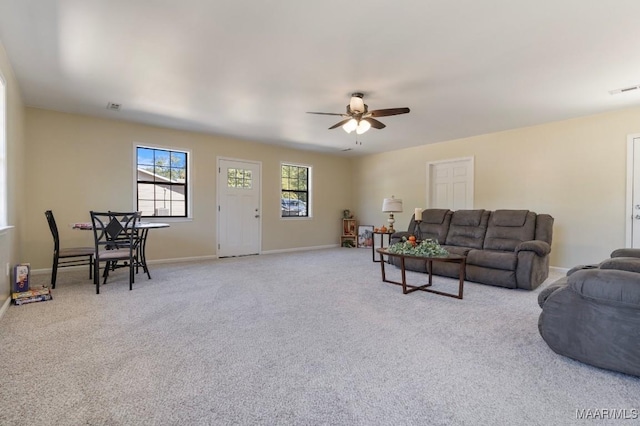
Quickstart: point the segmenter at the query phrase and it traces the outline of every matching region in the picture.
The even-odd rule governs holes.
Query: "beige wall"
[[[266,145],[234,139],[167,129],[113,120],[100,119],[27,107],[26,119],[28,207],[25,212],[26,230],[23,258],[31,262],[34,269],[50,268],[52,241],[44,215],[45,209],[53,210],[64,244],[92,244],[91,232],[70,230],[69,223],[89,220],[89,210],[128,210],[133,208],[133,143],[186,149],[192,152],[191,174],[193,207],[193,220],[188,222],[172,222],[170,228],[150,232],[148,251],[149,260],[212,256],[216,254],[216,162],[218,156],[262,162],[262,251],[281,250],[339,244],[342,209],[352,208],[351,171],[349,160],[341,157]],[[313,166],[313,219],[280,220],[280,161]]]
[[[25,160],[24,123],[24,107],[19,88],[17,82],[3,46],[0,42],[0,72],[7,83],[7,112],[6,116],[7,134],[7,213],[8,225],[14,227],[0,235],[0,256],[2,260],[0,264],[0,306],[2,306],[9,296],[10,289],[9,280],[5,273],[6,261],[12,265],[24,260],[19,257],[23,232],[23,214],[26,209],[25,183],[26,171],[23,167]]]
[[[380,211],[383,198],[393,195],[404,200],[404,212],[396,215],[396,228],[405,230],[415,207],[426,207],[426,162],[473,156],[475,160],[475,208],[493,209],[528,209],[535,212],[551,214],[555,219],[551,265],[565,268],[580,264],[597,262],[607,257],[612,250],[625,245],[626,147],[628,134],[640,134],[640,107],[621,111],[440,143],[363,157],[354,161],[354,187],[356,191],[356,211],[360,213],[361,221],[379,226],[385,223],[386,215]]]

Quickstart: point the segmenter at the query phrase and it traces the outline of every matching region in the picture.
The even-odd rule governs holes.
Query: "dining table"
[[[146,245],[147,243],[149,230],[154,229],[168,228],[171,224],[160,222],[141,222],[136,223],[135,227],[139,233],[139,243],[136,248],[137,267],[142,267],[144,272],[145,272],[150,280],[151,278],[146,259]],[[81,230],[93,230],[93,224],[90,222],[78,222],[71,225],[72,229]]]

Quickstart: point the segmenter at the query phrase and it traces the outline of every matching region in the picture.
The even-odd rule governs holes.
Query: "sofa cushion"
[[[465,226],[471,226],[475,227],[480,226],[482,219],[485,210],[459,210],[455,212],[454,211],[451,223],[452,225]]]
[[[489,222],[497,226],[508,227],[522,227],[527,219],[528,210],[495,210],[491,215]]]
[[[535,240],[539,240],[547,242],[550,246],[552,243],[553,228],[554,218],[547,214],[537,214],[536,221]]]
[[[488,250],[471,250],[467,256],[467,264],[502,270],[515,271],[517,264],[517,254],[514,252],[496,251]]]
[[[490,211],[480,210],[458,210],[452,214],[451,221],[446,239],[446,245],[454,246],[467,247],[481,249],[483,245]]]
[[[607,269],[622,270],[632,272],[640,273],[640,258],[632,257],[618,257],[614,258],[608,259],[599,264],[599,269]],[[640,277],[638,277],[638,278],[640,282]]]
[[[449,209],[426,209],[422,215],[422,221],[420,224],[420,235],[421,239],[432,239],[437,241],[441,244],[445,242],[447,233],[449,229],[452,213]],[[412,219],[409,226],[409,231],[415,234],[415,221]]]
[[[491,250],[514,251],[521,242],[533,240],[535,236],[536,214],[532,212],[524,210],[497,210],[492,213],[489,219],[483,247],[485,249]]]
[[[474,248],[461,246],[456,246],[442,245],[441,247],[451,254],[461,255],[466,256],[472,250],[474,250]]]
[[[611,258],[622,257],[631,257],[640,258],[640,249],[636,248],[621,248],[613,251],[610,256]]]
[[[422,212],[422,222],[430,224],[443,224],[447,215],[451,211],[447,209],[427,209]]]

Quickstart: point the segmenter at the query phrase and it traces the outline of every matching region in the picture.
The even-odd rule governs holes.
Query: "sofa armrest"
[[[399,231],[392,234],[391,233],[390,240],[390,245],[399,242],[401,242],[403,237],[407,238],[413,234],[409,232],[403,231]]]
[[[635,248],[620,248],[622,249],[617,249],[612,252],[610,256],[611,258],[624,257],[631,257],[640,258],[640,249]]]
[[[541,291],[538,296],[538,305],[542,308],[547,299],[556,291],[560,289],[568,286],[567,279],[566,277],[563,277],[548,286]]]
[[[551,250],[550,245],[544,241],[538,240],[532,240],[530,241],[525,241],[521,243],[516,246],[515,251],[517,253],[521,251],[532,251],[539,256],[545,256],[549,254]]]
[[[623,306],[636,308],[640,308],[640,273],[616,270],[590,269],[576,272],[568,277],[568,283],[575,292],[590,300]]]

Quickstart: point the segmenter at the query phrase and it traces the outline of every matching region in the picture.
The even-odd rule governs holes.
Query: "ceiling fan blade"
[[[386,125],[379,121],[373,118],[369,118],[363,118],[363,120],[369,122],[373,128],[378,129],[382,129],[386,127]]]
[[[382,109],[371,111],[367,114],[367,116],[372,117],[380,117],[396,115],[408,113],[410,112],[410,109],[406,107],[402,108],[398,108]]]
[[[308,112],[306,113],[313,114],[324,115],[339,116],[348,117],[349,115],[342,113],[334,113],[316,112]]]
[[[334,129],[341,126],[345,124],[351,120],[351,118],[347,118],[347,119],[341,121],[330,127],[329,129]]]

